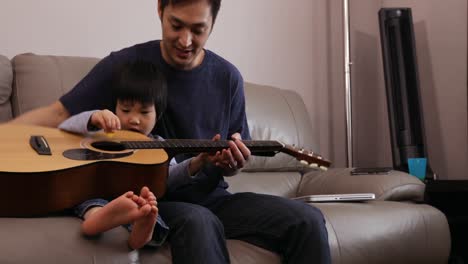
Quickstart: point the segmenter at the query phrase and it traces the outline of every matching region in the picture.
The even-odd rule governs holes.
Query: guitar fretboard
[[[168,139],[163,141],[121,141],[120,143],[127,149],[164,149],[169,152],[175,153],[182,152],[196,152],[194,153],[203,152],[214,152],[223,149],[230,148],[227,140],[214,141],[210,140],[179,139]],[[266,153],[279,151],[284,148],[284,145],[277,141],[273,141],[263,140],[259,141],[251,140],[243,140],[242,142],[249,148],[252,153]]]

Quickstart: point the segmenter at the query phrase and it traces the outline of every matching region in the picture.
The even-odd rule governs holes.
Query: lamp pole
[[[344,40],[344,62],[345,84],[345,97],[346,119],[346,128],[347,136],[346,140],[347,146],[347,167],[353,167],[353,160],[352,121],[352,106],[351,89],[350,70],[352,63],[350,60],[350,45],[349,22],[349,0],[343,0],[343,18]]]

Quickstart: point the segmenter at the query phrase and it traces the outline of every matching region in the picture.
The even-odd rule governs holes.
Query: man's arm
[[[45,126],[52,127],[56,127],[70,116],[68,112],[60,101],[55,101],[55,102],[47,106],[31,110],[17,117],[8,123],[15,124],[25,124]]]

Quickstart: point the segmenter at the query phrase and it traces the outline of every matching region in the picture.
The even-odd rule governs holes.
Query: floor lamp
[[[346,132],[347,154],[347,167],[353,167],[353,151],[352,128],[352,109],[351,86],[350,71],[352,63],[350,60],[350,45],[349,22],[349,0],[343,0],[343,20],[344,42],[344,62],[345,84],[345,99],[346,121]]]

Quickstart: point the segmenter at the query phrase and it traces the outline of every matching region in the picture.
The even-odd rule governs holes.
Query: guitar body
[[[81,136],[69,133],[53,128],[34,126],[3,124],[0,128],[0,187],[0,217],[21,217],[41,215],[70,208],[88,199],[95,198],[103,198],[112,199],[128,191],[138,192],[144,186],[148,186],[159,199],[165,194],[168,171],[168,154],[162,149],[141,149],[134,151],[123,151],[127,156],[112,159],[74,160],[64,157],[63,152],[72,149],[84,148],[88,139]],[[51,155],[39,155],[31,146],[29,142],[32,135],[41,135],[46,139],[51,151]],[[150,138],[138,133],[127,131],[117,131],[111,140],[118,140],[146,141]],[[93,136],[97,140],[108,137],[102,133],[98,133]],[[110,151],[107,153],[112,155],[115,153]]]

